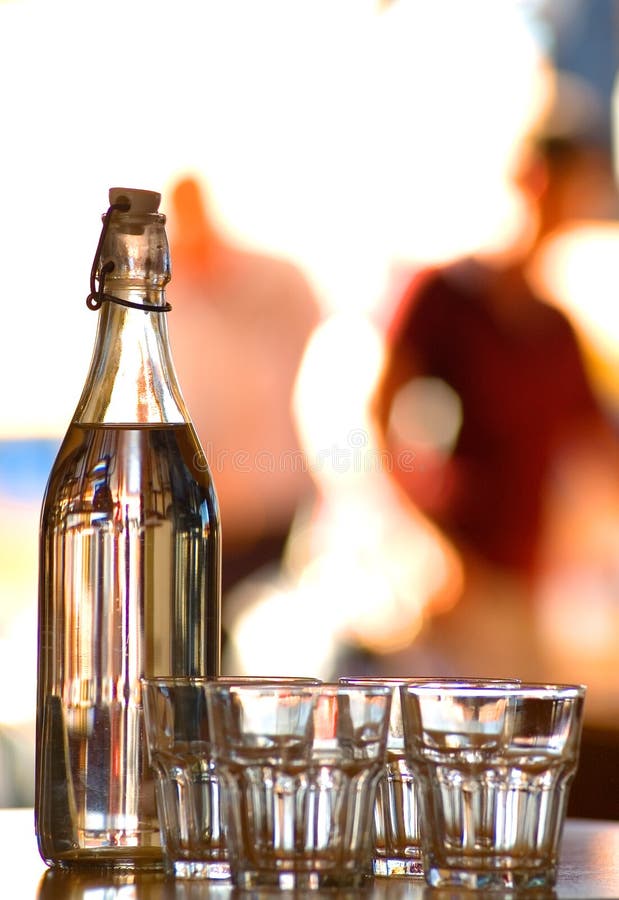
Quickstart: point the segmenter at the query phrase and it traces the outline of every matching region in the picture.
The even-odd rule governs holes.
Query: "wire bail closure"
[[[123,306],[146,311],[160,313],[167,312],[172,309],[171,304],[167,302],[163,305],[136,303],[104,292],[104,288],[106,276],[114,269],[115,265],[111,259],[101,267],[97,278],[97,271],[101,254],[111,217],[114,211],[127,212],[131,209],[130,200],[121,197],[116,203],[111,203],[103,218],[103,224],[90,273],[90,292],[86,299],[86,304],[89,309],[95,311],[99,310],[104,302],[112,302]],[[96,283],[98,279],[98,288]]]

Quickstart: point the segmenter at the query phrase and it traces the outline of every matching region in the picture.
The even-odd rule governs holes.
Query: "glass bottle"
[[[209,469],[184,403],[173,366],[167,333],[165,287],[170,278],[169,252],[159,193],[113,188],[94,264],[88,306],[100,309],[93,356],[84,389],[50,475],[41,513],[37,722],[36,830],[41,856],[50,865],[70,866],[80,864],[134,868],[160,868],[162,860],[153,781],[148,763],[139,678],[160,675],[215,675],[220,671],[220,530],[217,500]]]

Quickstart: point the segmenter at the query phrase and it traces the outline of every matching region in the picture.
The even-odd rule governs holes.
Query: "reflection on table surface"
[[[158,874],[112,875],[96,873],[47,870],[38,855],[34,833],[32,809],[0,810],[0,858],[2,865],[0,880],[0,895],[8,900],[207,900],[266,900],[277,895],[275,891],[237,891],[225,885],[211,885],[203,882],[175,881]],[[559,879],[555,892],[546,896],[560,898],[619,898],[619,823],[588,820],[568,820],[564,834]],[[471,900],[472,892],[438,891],[425,887],[423,883],[404,879],[377,879],[364,891],[307,891],[307,900],[317,900],[322,896],[331,900],[354,900],[361,895],[372,900]],[[305,897],[304,892],[294,892],[295,900]],[[278,895],[286,898],[286,891]]]

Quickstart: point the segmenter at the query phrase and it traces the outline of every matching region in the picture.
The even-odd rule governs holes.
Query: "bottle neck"
[[[166,313],[161,311],[165,304],[165,286],[170,277],[169,256],[163,216],[133,217],[119,215],[114,217],[101,252],[101,266],[112,267],[105,279],[105,294],[112,297],[101,304],[93,356],[83,392],[72,420],[80,424],[169,424],[190,422],[180,390],[171,355],[167,327]],[[137,309],[114,301],[127,301],[144,308]]]
[[[118,424],[129,423],[150,424],[187,422],[189,418],[179,388],[170,352],[165,313],[146,312],[107,301],[100,310],[94,352],[84,389],[73,420],[81,424]],[[114,292],[121,298],[140,303],[145,295],[136,290]]]

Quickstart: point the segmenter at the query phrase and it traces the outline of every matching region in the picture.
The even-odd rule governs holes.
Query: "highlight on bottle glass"
[[[214,766],[205,694],[208,684],[215,683],[222,685],[232,683],[249,689],[259,684],[265,696],[270,692],[275,696],[280,688],[291,691],[320,683],[314,678],[259,677],[243,676],[234,679],[221,676],[216,678],[166,677],[141,679],[150,763],[155,775],[157,808],[166,870],[177,878],[204,879],[226,883],[230,877],[225,823],[222,818],[221,784]]]
[[[206,693],[215,770],[220,778],[232,881],[239,888],[311,890],[326,888],[358,888],[371,873],[371,827],[376,787],[383,769],[392,690],[383,686],[349,687],[333,684],[266,687],[212,683]]]
[[[406,757],[415,777],[423,825],[421,836],[425,879],[430,886],[491,891],[552,889],[556,879],[558,855],[570,787],[577,767],[586,687],[579,685],[540,685],[524,683],[517,687],[489,686],[402,685],[400,689]]]
[[[420,834],[421,824],[416,793],[414,774],[406,759],[400,695],[400,686],[410,684],[420,684],[453,686],[505,684],[518,685],[518,679],[444,678],[420,676],[415,677],[343,676],[338,679],[342,685],[364,685],[381,684],[391,689],[392,699],[384,769],[377,788],[373,825],[373,852],[372,867],[373,875],[379,877],[424,877]]]

